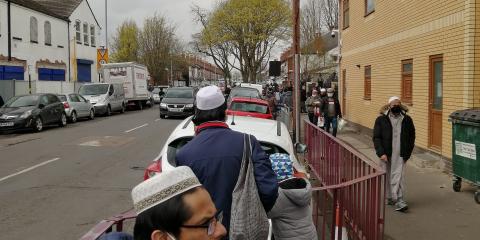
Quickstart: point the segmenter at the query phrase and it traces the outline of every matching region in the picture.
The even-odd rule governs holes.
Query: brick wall
[[[429,56],[443,54],[443,108],[442,129],[434,129],[434,131],[442,131],[442,150],[436,152],[451,159],[451,125],[448,121],[448,115],[455,110],[473,107],[480,107],[480,70],[477,66],[480,62],[480,46],[476,43],[480,41],[480,3],[475,0],[424,0],[420,1],[394,0],[377,0],[375,10],[372,14],[364,17],[364,1],[350,1],[350,26],[342,32],[342,53],[341,70],[346,69],[346,119],[371,129],[381,106],[385,105],[391,95],[401,96],[401,60],[413,59],[413,103],[409,109],[417,129],[417,145],[422,148],[429,149]],[[371,65],[372,95],[369,101],[363,99],[364,87],[364,69],[365,65]]]

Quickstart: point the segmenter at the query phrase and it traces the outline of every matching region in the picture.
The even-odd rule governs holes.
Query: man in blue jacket
[[[196,136],[177,153],[176,158],[177,166],[189,166],[210,194],[218,210],[223,212],[223,223],[227,230],[229,230],[232,199],[232,194],[238,178],[242,162],[244,146],[244,134],[230,129],[226,123],[226,103],[220,89],[214,86],[210,86],[200,89],[196,96],[196,107],[195,114],[192,120],[195,125]],[[252,136],[252,160],[254,167],[254,175],[260,199],[266,212],[271,210],[278,196],[278,185],[274,171],[272,170],[271,163],[268,157],[261,147],[256,138]]]

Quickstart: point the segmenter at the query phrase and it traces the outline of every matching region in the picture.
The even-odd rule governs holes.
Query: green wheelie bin
[[[453,185],[453,190],[457,192],[461,190],[462,179],[465,179],[474,184],[475,186],[480,187],[480,109],[468,109],[454,112],[450,116],[450,120],[452,123],[452,160],[453,174],[455,179]],[[480,190],[477,190],[474,195],[475,201],[480,204]]]

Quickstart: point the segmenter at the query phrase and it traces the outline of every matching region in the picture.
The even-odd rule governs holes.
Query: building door
[[[435,150],[441,150],[442,146],[442,128],[443,106],[443,56],[441,55],[430,56],[429,87],[430,87],[429,96],[429,147]]]
[[[345,68],[342,72],[341,85],[342,93],[342,108],[341,110],[344,116],[345,116],[347,111],[346,110],[346,95],[347,91],[346,84],[346,70]]]

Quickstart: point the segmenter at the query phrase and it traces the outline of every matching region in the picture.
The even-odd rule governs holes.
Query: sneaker
[[[395,205],[395,211],[406,212],[408,210],[408,206],[406,202],[402,200],[399,200]]]
[[[392,206],[396,204],[396,201],[391,198],[388,198],[387,201],[387,205],[388,205]]]

